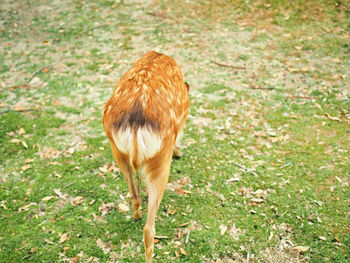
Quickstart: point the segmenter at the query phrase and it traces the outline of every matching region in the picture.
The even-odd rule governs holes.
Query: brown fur
[[[149,194],[147,222],[144,228],[144,238],[146,257],[146,262],[152,262],[153,244],[155,232],[155,217],[168,180],[173,151],[177,155],[181,154],[175,144],[179,133],[183,131],[189,108],[189,85],[184,82],[180,69],[172,58],[152,51],[146,54],[133,65],[122,77],[116,85],[113,95],[105,105],[102,119],[106,134],[110,141],[113,155],[128,184],[133,208],[133,216],[137,219],[141,217],[140,209],[141,199],[134,183],[133,173],[137,173],[142,168],[143,174]],[[141,147],[148,147],[147,149]]]

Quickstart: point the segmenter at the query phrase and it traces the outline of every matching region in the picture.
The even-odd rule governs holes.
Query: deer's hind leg
[[[154,249],[155,223],[155,219],[159,206],[161,202],[168,179],[169,175],[172,158],[172,148],[165,153],[159,154],[149,162],[146,166],[144,171],[145,175],[148,192],[148,211],[146,224],[144,228],[144,239],[146,259],[147,263],[152,263],[152,256]]]
[[[113,156],[118,165],[121,170],[124,177],[127,182],[131,196],[131,200],[133,211],[133,217],[136,219],[140,219],[142,214],[141,215],[141,210],[140,208],[142,200],[139,194],[138,190],[135,186],[133,174],[133,170],[129,162],[129,158],[124,154],[118,151],[118,150],[111,142],[111,147]]]

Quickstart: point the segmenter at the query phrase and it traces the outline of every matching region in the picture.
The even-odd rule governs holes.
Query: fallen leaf
[[[96,242],[97,246],[101,249],[102,249],[103,253],[105,254],[109,254],[111,250],[111,245],[102,241],[103,240],[99,239]]]
[[[178,226],[182,227],[186,226],[190,224],[189,222],[181,224]]]
[[[259,203],[264,202],[264,199],[260,198],[252,198],[251,201],[257,203]]]
[[[31,163],[35,160],[31,159],[26,159],[25,162],[26,164]]]
[[[258,131],[254,133],[254,136],[257,137],[267,137],[267,134],[263,132],[259,131]]]
[[[70,249],[70,247],[64,247],[61,249],[65,250],[65,251]]]
[[[169,210],[168,212],[170,215],[174,215],[178,209],[177,207],[173,210]]]
[[[303,253],[308,251],[310,247],[306,246],[295,246],[297,247],[293,247],[292,249],[298,251],[299,253]]]
[[[187,252],[182,248],[180,248],[180,253],[183,255],[187,255]]]
[[[82,196],[79,196],[75,197],[72,201],[71,199],[71,204],[72,206],[76,206],[82,203],[84,199],[83,198]]]
[[[27,150],[28,148],[28,146],[26,142],[25,141],[21,141],[21,142],[24,148],[25,147]]]
[[[220,230],[220,234],[223,235],[225,234],[227,230],[227,226],[225,225],[221,225],[219,226]]]
[[[31,165],[27,164],[25,166],[24,164],[21,168],[22,171],[25,171],[31,168]]]
[[[10,143],[15,143],[17,145],[22,142],[20,141],[22,140],[16,139],[12,139],[11,138]]]
[[[20,111],[21,112],[25,110],[19,103],[14,105],[13,104],[13,109],[17,111]]]
[[[62,178],[62,176],[55,171],[54,172],[54,176],[59,177],[57,178]]]
[[[121,213],[125,213],[129,211],[130,209],[129,205],[125,202],[118,204],[118,208]]]
[[[342,121],[337,117],[333,117],[329,114],[327,113],[325,114],[327,118],[333,121],[337,121],[340,122]]]
[[[20,128],[18,131],[19,134],[21,135],[25,134],[25,129],[24,128]]]
[[[67,194],[63,194],[60,189],[54,189],[54,193],[58,195],[59,198],[63,199],[67,199],[68,197],[68,195]]]
[[[36,247],[35,247],[31,249],[30,250],[29,252],[33,254],[34,253],[39,249]]]
[[[107,173],[108,171],[106,166],[101,166],[103,167],[99,167],[99,170],[103,173]]]
[[[63,233],[60,237],[59,244],[60,242],[60,244],[65,242],[70,239],[70,238],[66,232],[64,235]]]
[[[51,245],[55,244],[51,241],[47,239],[44,239],[45,242]]]
[[[227,180],[226,179],[226,184],[233,183],[231,182],[236,182],[240,181],[240,178],[237,176],[233,176],[235,177],[232,177]]]
[[[18,209],[19,212],[28,210],[31,206],[34,206],[38,204],[34,202],[31,202],[31,203],[21,207]]]
[[[52,196],[47,196],[43,198],[42,197],[41,201],[48,201],[56,197]]]

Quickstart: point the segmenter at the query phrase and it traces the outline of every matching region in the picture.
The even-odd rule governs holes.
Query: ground
[[[350,262],[350,162],[349,158],[350,144],[350,4],[346,1],[290,1],[130,1],[68,1],[64,0],[8,1],[1,2],[0,25],[1,48],[0,56],[0,262],[144,262],[142,235],[145,217],[136,222],[132,219],[126,183],[114,162],[101,123],[102,107],[110,96],[117,81],[133,62],[148,51],[155,50],[173,57],[177,61],[190,88],[191,109],[182,141],[184,157],[173,161],[168,186],[159,210],[156,225],[155,262]],[[142,190],[144,208],[148,200]]]

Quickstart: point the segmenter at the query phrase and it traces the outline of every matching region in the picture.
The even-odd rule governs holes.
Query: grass
[[[2,48],[0,56],[0,262],[144,262],[142,235],[145,218],[135,223],[130,212],[120,208],[129,207],[127,186],[119,169],[115,166],[101,122],[101,111],[118,79],[144,52],[154,49],[174,57],[182,69],[186,81],[190,83],[191,109],[183,139],[184,158],[173,161],[168,187],[158,212],[156,225],[157,239],[154,260],[160,262],[350,262],[349,184],[350,170],[350,86],[348,69],[350,65],[349,32],[349,5],[347,1],[298,1],[292,5],[287,1],[231,1],[195,1],[181,3],[174,1],[133,2],[93,1],[83,4],[77,1],[4,2],[0,12]],[[219,66],[213,62],[245,68],[240,70]],[[143,191],[144,208],[147,202]]]

